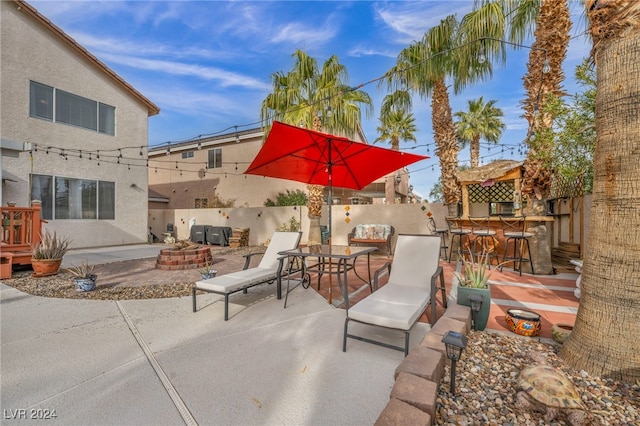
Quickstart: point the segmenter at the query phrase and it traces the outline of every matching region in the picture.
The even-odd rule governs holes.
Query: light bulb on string
[[[550,73],[551,69],[550,63],[548,58],[546,58],[543,65],[542,72],[544,74]]]

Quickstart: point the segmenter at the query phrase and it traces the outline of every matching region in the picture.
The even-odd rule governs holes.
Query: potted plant
[[[95,289],[97,276],[94,272],[95,266],[93,265],[89,265],[86,260],[79,265],[74,265],[66,270],[74,275],[74,280],[76,291],[87,292]]]
[[[34,271],[33,277],[42,277],[56,274],[60,267],[63,257],[69,249],[71,239],[64,237],[58,237],[57,233],[44,230],[41,235],[41,240],[36,246],[32,247],[32,255],[31,264]]]
[[[218,271],[212,268],[212,264],[207,260],[205,266],[199,269],[199,271],[203,280],[209,279],[215,277]]]
[[[491,301],[491,295],[488,281],[492,273],[489,269],[488,256],[484,255],[480,256],[478,261],[474,260],[473,254],[470,254],[470,261],[463,260],[462,265],[462,271],[456,271],[454,274],[458,282],[457,295],[457,303],[462,305],[471,307],[470,295],[475,294],[479,294],[483,297],[483,301],[479,311],[475,318],[475,330],[485,330],[489,316]]]

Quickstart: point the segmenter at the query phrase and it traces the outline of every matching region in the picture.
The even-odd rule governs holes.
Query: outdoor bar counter
[[[499,257],[500,261],[503,259],[505,247],[505,238],[503,235],[502,228],[499,216],[490,216],[488,220],[489,224],[489,228],[496,231],[496,235],[494,237],[497,241],[496,251]],[[524,216],[525,226],[525,231],[531,231],[531,228],[541,226],[546,227],[547,223],[554,221],[553,216]],[[462,228],[472,230],[471,219],[473,219],[476,223],[480,222],[487,223],[487,217],[476,217],[463,216],[459,217],[447,217],[446,219],[455,223]],[[550,250],[550,243],[547,237],[542,241],[534,235],[533,237],[529,238],[530,249],[535,263],[535,255],[540,251]],[[454,244],[452,251],[455,256],[458,251],[458,238],[455,238],[453,242],[450,234],[449,244]],[[516,216],[501,216],[506,221],[517,221],[522,219],[522,217]],[[523,272],[531,273],[531,267],[526,261],[523,266]],[[514,267],[513,263],[508,263],[504,266],[510,269]],[[469,235],[471,242],[471,248],[473,251],[473,235]],[[510,254],[513,249],[511,244],[510,244]],[[495,260],[492,260],[492,265],[496,264]],[[543,247],[538,247],[542,244],[546,245]],[[529,254],[525,254],[525,258]]]

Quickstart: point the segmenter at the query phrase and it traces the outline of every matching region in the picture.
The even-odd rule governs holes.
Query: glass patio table
[[[376,251],[377,247],[360,246],[328,245],[310,245],[312,246],[300,247],[295,249],[282,251],[278,253],[281,256],[297,257],[301,259],[302,267],[301,271],[303,281],[307,273],[314,272],[319,275],[319,281],[323,274],[329,274],[330,279],[329,292],[329,303],[333,304],[331,282],[331,276],[336,275],[338,279],[338,285],[341,291],[346,310],[349,310],[348,278],[348,272],[353,270],[356,277],[371,287],[370,253]],[[355,268],[356,259],[360,256],[367,254],[367,263],[368,279],[361,277],[357,272]],[[278,299],[282,298],[281,280],[280,276],[278,280],[277,295]],[[317,263],[313,264],[308,264],[307,258],[317,258]]]

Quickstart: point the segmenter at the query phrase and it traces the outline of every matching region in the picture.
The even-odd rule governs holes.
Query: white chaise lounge
[[[201,291],[224,295],[224,320],[228,321],[228,313],[229,295],[241,291],[247,293],[248,288],[261,284],[275,282],[282,273],[287,270],[287,257],[279,257],[278,252],[297,248],[301,237],[301,232],[275,232],[258,266],[249,269],[251,256],[259,253],[245,255],[246,260],[243,270],[196,282],[192,288],[193,312],[197,312],[196,301],[196,291]]]
[[[343,349],[346,353],[347,337],[401,351],[408,355],[410,333],[411,329],[429,305],[431,305],[431,324],[435,324],[436,314],[436,293],[439,288],[444,294],[444,274],[439,262],[441,241],[439,235],[412,235],[400,234],[397,239],[395,252],[391,264],[387,264],[376,271],[373,292],[348,310],[344,326]],[[365,337],[348,333],[348,326],[350,321],[402,331],[406,334],[404,347],[397,346]],[[390,266],[390,272],[387,284],[377,289],[378,274]],[[438,277],[440,277],[440,286],[435,285]]]

